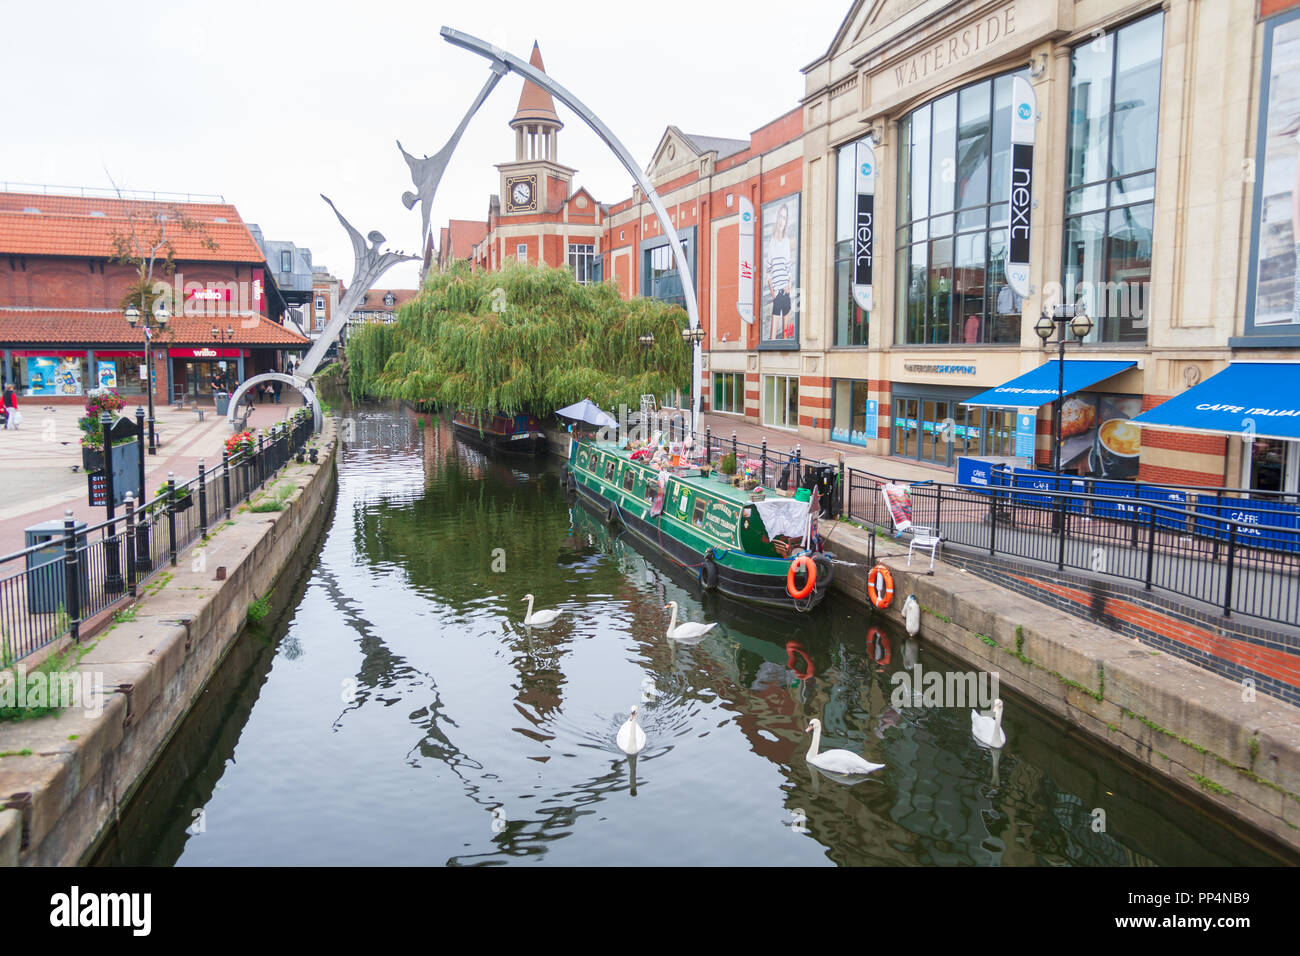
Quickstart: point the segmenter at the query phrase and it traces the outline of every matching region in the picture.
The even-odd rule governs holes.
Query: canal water
[[[247,630],[96,856],[96,863],[136,865],[497,865],[503,864],[980,865],[1160,865],[1273,863],[1280,859],[1145,775],[1137,765],[1107,755],[1003,687],[1008,745],[999,753],[982,748],[971,738],[969,707],[916,706],[896,673],[962,671],[961,665],[888,628],[873,632],[866,606],[835,595],[810,615],[768,615],[701,592],[691,578],[618,536],[562,491],[557,464],[495,461],[406,409],[347,406],[335,514],[276,589],[273,616]],[[812,717],[824,723],[823,747],[848,749],[886,767],[853,786],[827,777],[805,762]],[[700,645],[676,647],[664,638],[670,599],[691,619],[721,623]],[[635,703],[649,744],[633,761],[615,745],[616,731]],[[563,608],[558,624],[530,629],[522,625],[528,592],[540,608]]]

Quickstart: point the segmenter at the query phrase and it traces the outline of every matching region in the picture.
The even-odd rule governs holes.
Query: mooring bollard
[[[206,478],[205,459],[200,459],[198,463],[198,493],[200,528],[201,536],[206,538],[208,531],[207,506]]]
[[[76,525],[72,510],[66,510],[64,524],[65,609],[68,617],[70,633],[74,642],[79,642],[80,610],[80,595],[78,557],[76,543]]]
[[[174,503],[175,499],[175,482],[174,473],[169,471],[168,476],[166,498],[166,508],[169,530],[170,562],[172,566],[177,566],[177,543],[175,513]]]

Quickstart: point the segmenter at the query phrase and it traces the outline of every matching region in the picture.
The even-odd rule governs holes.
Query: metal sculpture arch
[[[421,205],[421,249],[427,248],[433,198],[450,158],[469,122],[506,72],[516,72],[564,103],[580,117],[612,151],[641,188],[669,242],[683,289],[689,326],[698,330],[700,325],[693,278],[678,235],[657,194],[623,144],[583,102],[547,75],[528,63],[480,39],[445,26],[440,31],[445,40],[489,59],[491,74],[448,141],[435,156],[418,159],[396,143],[411,172],[415,192],[407,191],[400,197],[408,210]],[[331,344],[345,330],[350,316],[381,275],[398,262],[419,259],[400,252],[379,252],[386,238],[373,229],[364,239],[323,193],[322,198],[330,205],[352,241],[355,257],[353,279],[335,314],[292,375],[276,372],[260,373],[240,384],[232,396],[227,419],[233,424],[237,416],[237,401],[252,387],[266,381],[284,381],[302,393],[312,407],[317,427],[321,425],[321,412],[310,380]],[[697,428],[700,404],[701,354],[697,344],[692,349],[691,428]]]

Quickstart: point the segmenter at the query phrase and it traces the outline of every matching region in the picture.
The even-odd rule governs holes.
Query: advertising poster
[[[25,394],[35,397],[70,396],[79,396],[83,394],[82,379],[82,359],[78,357],[39,356],[27,358],[28,387]]]
[[[796,289],[799,265],[800,195],[795,195],[766,203],[762,208],[762,302],[761,306],[762,338],[766,341],[794,341],[797,318],[797,300]]]
[[[1261,100],[1264,113],[1260,121],[1262,145],[1256,168],[1255,217],[1256,247],[1252,267],[1254,283],[1253,326],[1291,332],[1300,321],[1300,201],[1300,14],[1274,21],[1266,35],[1265,48],[1268,64]]]
[[[118,388],[116,362],[110,361],[100,361],[98,364],[98,387],[114,389]]]
[[[754,212],[752,203],[746,198],[739,197],[738,277],[738,290],[737,307],[739,315],[744,322],[752,324],[754,320],[753,303],[754,255]]]
[[[1065,399],[1062,410],[1061,437],[1061,470],[1084,476],[1122,480],[1136,480],[1138,471],[1141,442],[1141,427],[1129,421],[1141,412],[1141,398],[1137,396],[1091,393],[1078,393]]]

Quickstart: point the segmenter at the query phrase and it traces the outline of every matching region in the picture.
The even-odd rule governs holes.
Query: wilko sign
[[[1037,112],[1035,92],[1025,78],[1016,75],[1013,79],[1012,102],[1010,183],[1010,237],[1006,273],[1008,283],[1016,294],[1022,297],[1029,296],[1031,221],[1033,201],[1033,161]]]
[[[874,190],[875,186],[875,160],[873,147],[864,141],[856,144],[855,157],[855,175],[856,211],[854,231],[854,261],[853,298],[864,311],[870,312],[873,307]]]
[[[174,348],[169,350],[168,356],[174,358],[209,359],[237,358],[243,355],[243,350],[235,348],[194,348],[188,349]]]
[[[752,324],[754,320],[753,298],[754,280],[754,260],[755,240],[754,225],[755,219],[753,205],[747,198],[739,197],[738,280],[738,291],[737,308],[740,316],[744,322]]]

